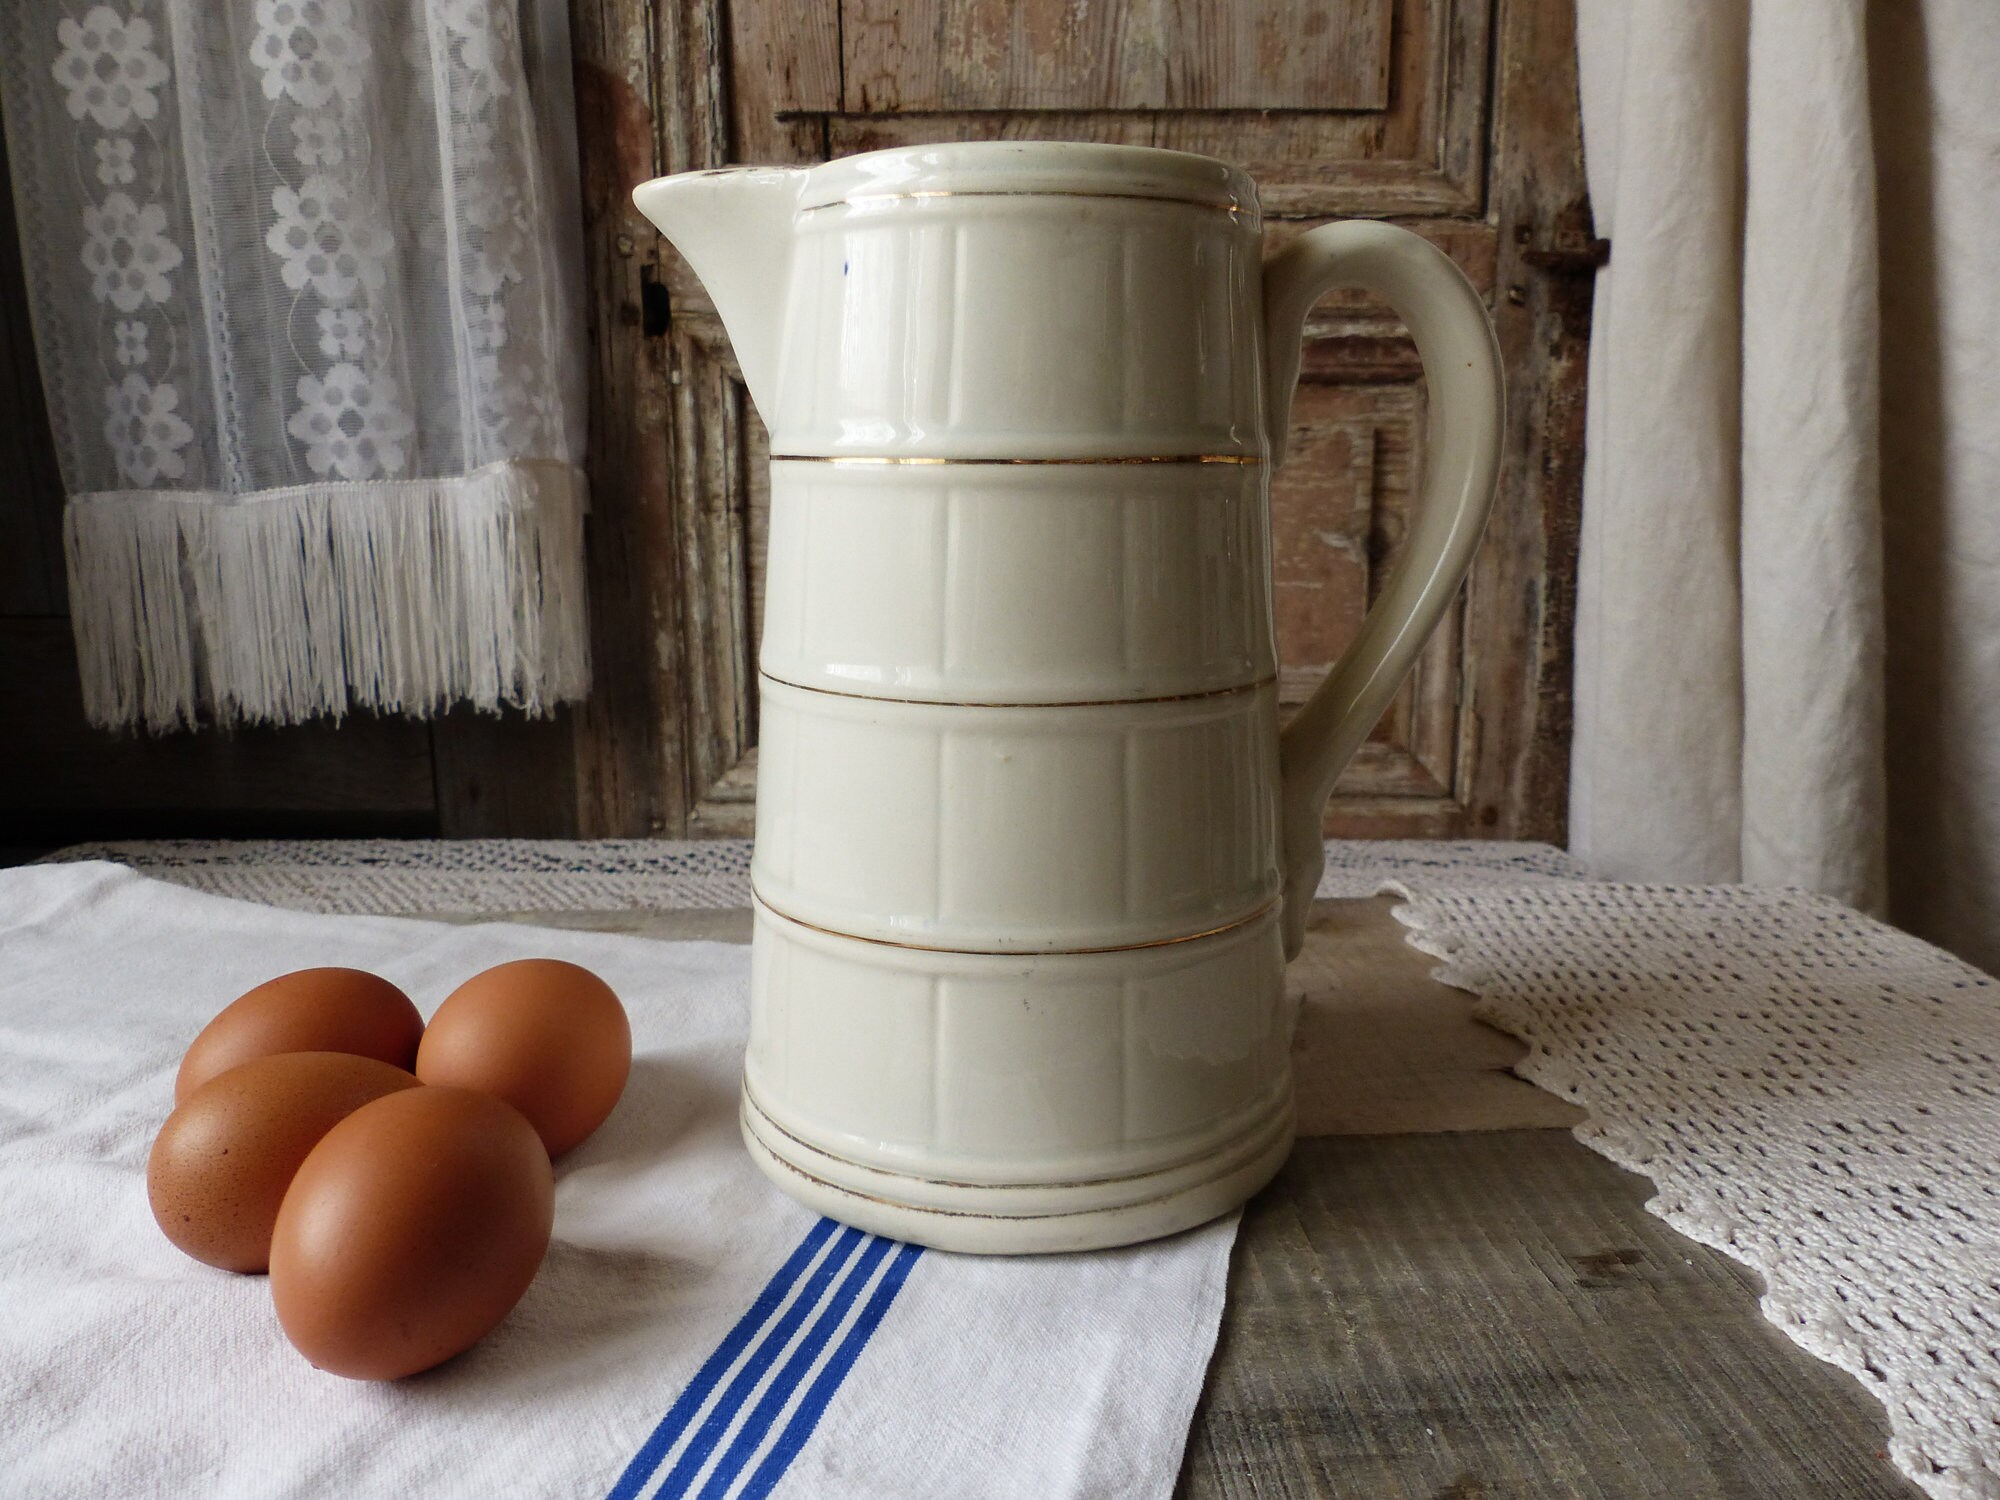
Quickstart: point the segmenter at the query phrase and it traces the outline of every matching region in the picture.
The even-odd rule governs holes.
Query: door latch
[[[1604,238],[1591,238],[1580,245],[1562,248],[1526,248],[1521,253],[1521,261],[1528,266],[1559,275],[1589,275],[1608,263],[1611,255],[1611,240]]]
[[[641,331],[643,336],[650,338],[665,337],[671,321],[671,301],[668,287],[659,277],[658,267],[648,264],[641,267]]]

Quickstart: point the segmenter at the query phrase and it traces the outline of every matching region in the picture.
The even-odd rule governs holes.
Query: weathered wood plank
[[[552,716],[535,720],[515,710],[486,715],[461,704],[430,724],[440,837],[576,838],[578,819],[574,708],[565,706]]]
[[[1383,110],[1389,105],[1393,0],[1344,0],[1300,6],[1293,0],[1167,0],[1162,18],[1165,60],[1163,108],[1198,110]]]
[[[1359,628],[1368,605],[1375,562],[1371,545],[1378,509],[1408,506],[1414,442],[1377,443],[1385,428],[1408,434],[1421,398],[1416,384],[1350,386],[1332,381],[1301,383],[1289,417],[1286,462],[1272,477],[1273,605],[1281,663],[1280,705],[1295,705],[1324,675]]]
[[[685,739],[691,809],[749,748],[756,675],[750,651],[749,506],[752,492],[745,472],[749,397],[733,370],[706,354],[702,341],[683,330],[675,334],[674,444],[678,533],[674,555],[657,561],[677,571],[677,625],[684,662]]]
[[[841,109],[840,0],[808,0],[804,3],[777,4],[774,0],[741,0],[730,5],[732,161],[761,164],[791,164],[816,160],[823,154],[824,132],[819,115]]]
[[[1290,418],[1287,460],[1272,479],[1274,609],[1279,642],[1281,710],[1292,711],[1319,685],[1358,630],[1403,546],[1420,472],[1425,395],[1415,363],[1404,383],[1346,382],[1337,368],[1301,382]],[[1329,836],[1346,836],[1351,800],[1390,797],[1455,796],[1459,710],[1457,689],[1465,646],[1456,610],[1430,641],[1412,675],[1372,733],[1368,754],[1358,755],[1343,774],[1324,820]]]
[[[982,0],[944,0],[918,10],[894,0],[841,0],[842,107],[849,114],[934,114],[951,110],[1156,110],[1163,103],[1164,73],[1157,0],[1119,6],[1092,6],[1089,0],[1048,0],[1022,7]]]
[[[0,680],[15,705],[0,741],[0,825],[11,843],[59,843],[90,838],[246,834],[434,834],[436,821],[430,748],[426,725],[362,714],[294,727],[212,730],[155,737],[114,735],[89,728],[85,720],[69,622],[64,619],[0,619]]]
[[[840,109],[854,116],[906,112],[1092,109],[1264,110],[1268,109],[1379,110],[1388,104],[1391,0],[1350,0],[1302,8],[1285,0],[1146,0],[1117,6],[1093,5],[1087,0],[1047,0],[1023,7],[1000,0],[950,0],[915,14],[895,0],[843,0],[840,13],[844,85]]]
[[[1340,78],[1304,61],[1301,46],[1297,103],[1253,109],[1227,108],[1223,91],[1208,106],[1167,109],[1122,106],[1115,96],[1089,96],[1075,66],[1065,86],[1080,93],[1074,104],[1026,104],[1027,94],[1009,95],[1013,103],[986,101],[931,106],[884,105],[871,94],[864,110],[853,64],[849,64],[844,111],[825,114],[825,153],[833,155],[946,139],[1070,139],[1168,147],[1221,157],[1242,166],[1257,179],[1267,215],[1475,215],[1483,209],[1490,6],[1479,0],[1406,0],[1393,6],[1378,33],[1371,4],[1345,20],[1337,14],[1326,39],[1361,58],[1379,47],[1386,58],[1376,103],[1340,104]],[[854,36],[855,10],[844,14],[850,45],[883,54],[891,68],[917,66],[890,51],[908,40],[888,29],[894,0],[871,0],[883,11],[885,35],[871,40]],[[1184,60],[1189,48],[1219,54],[1220,41],[1205,41],[1192,26],[1159,52],[1168,68],[1200,65]],[[1215,8],[1211,17],[1256,32],[1267,6]],[[740,141],[749,159],[796,159],[758,155],[767,140],[760,128]],[[991,53],[975,66],[1014,68],[1010,53]],[[1065,45],[1078,57],[1094,32],[1085,27]],[[1197,0],[1189,19],[1219,6],[1219,0]],[[1308,21],[1324,7],[1291,7]],[[948,42],[969,49],[977,32]],[[751,0],[761,12],[772,0]],[[918,37],[919,50],[936,48]]]
[[[738,109],[757,115],[838,112],[842,107],[842,8],[840,0],[792,0],[780,5],[768,0],[748,0],[730,6],[731,80]]]
[[[755,834],[757,751],[752,747],[708,788],[689,816],[689,837],[750,838]]]
[[[1335,113],[1307,110],[1257,114],[1192,111],[1163,116],[1152,144],[1220,157],[1241,166],[1257,180],[1265,213],[1273,217],[1428,215],[1478,215],[1482,210],[1487,137],[1487,72],[1492,8],[1482,0],[1404,0],[1394,7],[1389,45],[1391,62],[1387,108],[1378,112]]]
[[[1591,235],[1576,97],[1574,7],[1562,0],[1505,0],[1501,9],[1491,218],[1499,231],[1493,315],[1509,386],[1498,505],[1471,579],[1468,639],[1481,643],[1468,663],[1466,733],[1481,736],[1467,797],[1473,832],[1566,844],[1573,627],[1592,287],[1590,275],[1562,276],[1534,270],[1522,257],[1533,248],[1585,244]],[[1522,601],[1533,603],[1524,622]]]
[[[1757,1278],[1645,1213],[1650,1187],[1554,1130],[1302,1140],[1284,1171],[1247,1209],[1232,1264],[1227,1312],[1177,1492],[1184,1499],[1500,1500],[1504,1497],[1587,1497],[1591,1500],[1915,1500],[1920,1493],[1886,1462],[1884,1414],[1856,1383],[1797,1349],[1755,1311]]]
[[[1431,978],[1435,960],[1405,943],[1405,929],[1392,917],[1393,899],[1385,898],[1316,901],[1302,952],[1286,970],[1287,986],[1298,1004],[1298,1023],[1292,1050],[1300,1135],[1430,1133],[1573,1126],[1583,1118],[1581,1110],[1511,1074],[1526,1049],[1520,1042],[1474,1019],[1475,997]]]
[[[895,0],[842,0],[843,111],[853,116],[919,112],[1090,108],[1155,109],[1165,102],[1165,60],[1159,0],[1117,5],[1090,4],[1088,0],[1045,0],[1022,6],[999,0],[947,0],[917,9]]]
[[[672,385],[665,340],[646,332],[647,302],[659,295],[661,247],[658,235],[629,203],[634,184],[672,168],[710,164],[700,130],[687,116],[711,120],[713,38],[707,50],[689,39],[690,20],[682,7],[639,7],[622,0],[575,0],[572,11],[591,347],[589,460],[593,500],[587,535],[594,687],[574,716],[577,828],[587,836],[674,834],[681,828],[689,800],[680,687],[685,671],[675,592],[676,500],[669,448]]]

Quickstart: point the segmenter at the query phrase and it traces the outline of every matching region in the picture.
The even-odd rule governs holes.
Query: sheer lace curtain
[[[542,711],[588,687],[582,560],[583,343],[578,205],[566,21],[561,0],[10,0],[0,8],[0,86],[40,364],[65,482],[70,597],[87,710],[98,724],[159,730],[218,720],[289,722],[357,707],[424,715],[457,700]]]

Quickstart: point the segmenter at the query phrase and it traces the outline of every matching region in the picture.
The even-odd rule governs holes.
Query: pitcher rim
[[[1010,141],[944,141],[886,148],[833,159],[810,167],[799,206],[805,210],[848,202],[969,196],[1061,196],[1151,199],[1219,208],[1254,219],[1259,212],[1255,183],[1242,170],[1210,157],[1158,147],[1094,142]]]

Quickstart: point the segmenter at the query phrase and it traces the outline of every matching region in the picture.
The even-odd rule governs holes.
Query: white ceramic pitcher
[[[1067,1250],[1161,1236],[1234,1208],[1278,1170],[1293,1137],[1285,958],[1297,953],[1323,860],[1319,821],[1335,777],[1379,717],[1464,578],[1492,501],[1503,403],[1497,348],[1480,298],[1446,256],[1404,230],[1360,220],[1309,230],[1266,262],[1254,184],[1206,157],[1143,148],[1007,142],[896,148],[802,169],[727,169],[660,179],[637,188],[634,202],[682,252],[713,297],[772,443],[770,542],[762,648],[752,1018],[741,1114],[748,1149],[780,1188],[838,1220],[943,1248],[995,1252]],[[1269,476],[1282,454],[1306,311],[1333,286],[1365,286],[1399,311],[1423,356],[1431,423],[1418,512],[1402,558],[1351,648],[1303,710],[1280,732],[1270,591]]]

